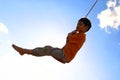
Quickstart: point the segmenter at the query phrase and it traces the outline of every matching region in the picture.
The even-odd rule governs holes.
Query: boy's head
[[[89,31],[89,30],[91,27],[91,23],[89,19],[84,17],[85,18],[81,18],[78,22],[78,26],[80,23],[83,23],[86,29],[85,32]]]

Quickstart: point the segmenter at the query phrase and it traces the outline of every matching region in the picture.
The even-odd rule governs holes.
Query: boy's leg
[[[12,47],[18,52],[19,52],[20,55],[24,55],[25,53],[30,54],[32,53],[32,50],[28,49],[24,49],[13,44]]]
[[[66,58],[62,49],[57,48],[53,48],[51,52],[53,58],[54,58],[59,61],[63,63],[67,63],[67,62]]]
[[[13,48],[21,54],[19,55],[29,54],[35,56],[51,56],[57,60],[63,63],[66,63],[67,61],[64,54],[62,50],[58,48],[54,48],[50,46],[46,46],[42,48],[41,47],[33,49],[24,49],[15,45],[12,45]]]
[[[41,48],[43,47],[39,47],[32,50],[32,54],[30,55],[39,56],[52,56],[51,52],[53,48],[54,47],[48,46],[44,46],[46,47]]]
[[[17,46],[13,44],[12,46],[16,51],[20,53],[20,55],[28,54],[36,56],[40,56],[51,55],[49,54],[50,52],[53,48],[50,46],[46,46],[42,48],[41,47],[33,49],[25,49]]]
[[[54,48],[50,46],[46,46],[42,48],[40,47],[39,49],[39,47],[32,50],[33,54],[32,52],[32,55],[37,56],[45,56],[46,55],[47,56],[51,56],[57,60],[63,63],[66,63],[67,62],[66,58],[62,49],[58,48]]]

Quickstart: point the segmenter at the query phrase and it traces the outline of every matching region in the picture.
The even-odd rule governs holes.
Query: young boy
[[[86,37],[86,36],[85,32],[89,31],[89,30],[91,27],[91,23],[89,19],[85,18],[81,18],[78,22],[75,30],[68,34],[65,46],[64,47],[60,49],[61,48],[54,48],[50,46],[40,47],[38,47],[34,49],[25,49],[17,46],[13,44],[12,46],[15,50],[19,52],[20,55],[29,54],[29,55],[38,56],[51,56],[57,60],[63,63],[69,63],[75,56],[78,51],[82,46],[85,41]]]

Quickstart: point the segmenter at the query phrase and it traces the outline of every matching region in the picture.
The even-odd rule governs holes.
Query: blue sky
[[[0,56],[0,80],[56,80],[120,80],[120,40],[119,36],[120,32],[120,0],[99,0],[98,2],[88,17],[92,23],[92,27],[90,31],[86,33],[87,35],[87,39],[85,43],[76,56],[72,62],[68,64],[62,64],[50,57],[35,57],[28,55],[20,56],[10,45],[14,43],[19,46],[32,49],[36,47],[42,47],[46,45],[50,45],[54,47],[63,47],[65,43],[67,34],[75,29],[77,21],[82,17],[84,17],[92,5],[96,0],[0,0]]]

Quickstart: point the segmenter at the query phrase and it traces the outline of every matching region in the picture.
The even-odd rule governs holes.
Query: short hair
[[[88,18],[84,17],[85,18],[81,18],[78,22],[82,21],[85,25],[86,26],[88,26],[88,29],[86,32],[90,30],[89,29],[90,29],[92,25],[91,26],[91,22]]]

